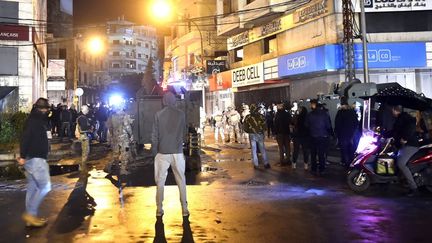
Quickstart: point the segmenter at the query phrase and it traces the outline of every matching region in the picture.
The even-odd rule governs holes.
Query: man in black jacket
[[[39,227],[43,226],[47,223],[46,219],[38,217],[38,209],[44,198],[51,189],[51,184],[50,180],[49,167],[46,160],[48,155],[49,148],[47,132],[48,128],[48,118],[49,104],[47,99],[43,98],[39,98],[33,106],[33,108],[25,124],[23,134],[20,145],[20,157],[17,158],[17,162],[25,167],[28,184],[26,195],[26,211],[22,217],[27,226]]]
[[[318,107],[318,103],[316,99],[314,99],[310,102],[312,111],[308,115],[306,119],[306,125],[309,129],[309,131],[311,138],[311,173],[315,175],[318,172],[318,175],[322,175],[325,169],[325,155],[327,151],[330,136],[332,135],[332,130],[331,121],[329,116],[327,112],[323,109]],[[317,170],[317,155],[319,162],[318,171]]]
[[[277,143],[278,143],[280,159],[280,166],[284,166],[290,163],[291,154],[290,143],[290,132],[291,116],[287,109],[289,109],[282,104],[279,104],[277,112],[275,116],[274,123],[273,131],[276,136]],[[295,168],[295,164],[292,164],[294,170]]]
[[[341,105],[336,115],[335,120],[335,133],[338,139],[341,155],[341,163],[347,168],[352,161],[354,156],[355,149],[353,145],[354,135],[357,129],[358,129],[359,123],[357,115],[353,108],[348,105],[347,97],[341,97]]]
[[[394,124],[392,133],[395,140],[395,146],[399,149],[397,159],[397,164],[399,168],[406,178],[408,182],[410,189],[408,196],[414,196],[418,194],[418,190],[411,171],[407,166],[409,160],[418,150],[418,141],[416,135],[416,119],[407,113],[403,111],[402,106],[393,106],[392,111],[394,117],[396,117],[396,120]]]

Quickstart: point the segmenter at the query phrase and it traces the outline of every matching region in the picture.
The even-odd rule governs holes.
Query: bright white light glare
[[[171,12],[171,8],[170,3],[166,0],[157,0],[153,3],[152,10],[153,14],[159,19],[166,19],[170,17]]]
[[[371,150],[375,149],[376,147],[375,143],[377,142],[377,138],[374,136],[373,132],[364,132],[361,138],[360,139],[358,146],[356,150],[357,153],[364,153]]]
[[[88,47],[91,53],[94,54],[100,54],[103,50],[104,49],[103,45],[103,41],[98,37],[94,37],[89,40]]]
[[[119,95],[113,95],[109,98],[109,102],[110,106],[121,105],[124,101],[124,99]]]

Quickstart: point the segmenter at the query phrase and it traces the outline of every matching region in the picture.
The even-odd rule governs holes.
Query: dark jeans
[[[269,139],[273,134],[274,127],[273,123],[267,123],[267,133]]]
[[[71,133],[71,138],[76,138],[75,133],[77,124],[74,122],[70,125]]]
[[[289,134],[277,134],[276,137],[279,149],[280,161],[281,164],[285,163],[285,156],[284,156],[286,153],[286,158],[288,161],[289,162],[291,155],[290,140],[291,142]]]
[[[319,172],[323,172],[325,169],[326,158],[325,155],[327,152],[329,142],[329,138],[327,137],[312,137],[311,140],[311,170],[312,172],[316,172],[318,167]],[[317,155],[318,157],[318,165],[317,162]]]
[[[100,124],[98,132],[100,142],[106,142],[107,140],[107,134],[108,130],[106,126],[106,121],[100,121]]]
[[[352,140],[353,139],[348,139],[343,138],[339,139],[339,144],[341,156],[341,163],[346,166],[350,166],[349,165],[352,161],[354,158],[354,146]]]
[[[293,150],[293,163],[295,164],[297,161],[299,153],[300,147],[300,145],[303,153],[303,160],[305,164],[307,164],[309,160],[309,146],[310,148],[309,142],[309,138],[307,137],[294,137],[293,142],[294,149]]]
[[[70,123],[68,122],[62,122],[60,132],[59,130],[59,135],[61,138],[66,137],[66,136],[71,138]]]

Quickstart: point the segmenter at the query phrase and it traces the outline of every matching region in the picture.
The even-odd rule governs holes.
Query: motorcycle
[[[360,140],[356,153],[356,156],[350,166],[347,178],[347,183],[352,190],[358,193],[366,191],[371,184],[388,183],[395,183],[400,182],[405,179],[397,167],[396,162],[397,150],[392,146],[393,138],[385,138],[380,134],[370,131],[364,133]],[[409,160],[407,164],[411,172],[418,187],[425,187],[428,191],[432,192],[432,143],[421,147]]]

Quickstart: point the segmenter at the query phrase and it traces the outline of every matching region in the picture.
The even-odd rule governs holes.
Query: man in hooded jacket
[[[183,143],[186,132],[186,124],[185,113],[179,109],[175,107],[176,99],[173,93],[169,92],[164,95],[163,100],[164,108],[155,114],[152,136],[152,152],[156,155],[154,163],[155,175],[155,180],[157,187],[156,201],[157,207],[156,216],[163,216],[164,212],[163,208],[164,188],[169,167],[171,167],[175,177],[179,190],[183,216],[188,218],[189,214],[186,192],[185,165],[185,160],[183,152]]]

